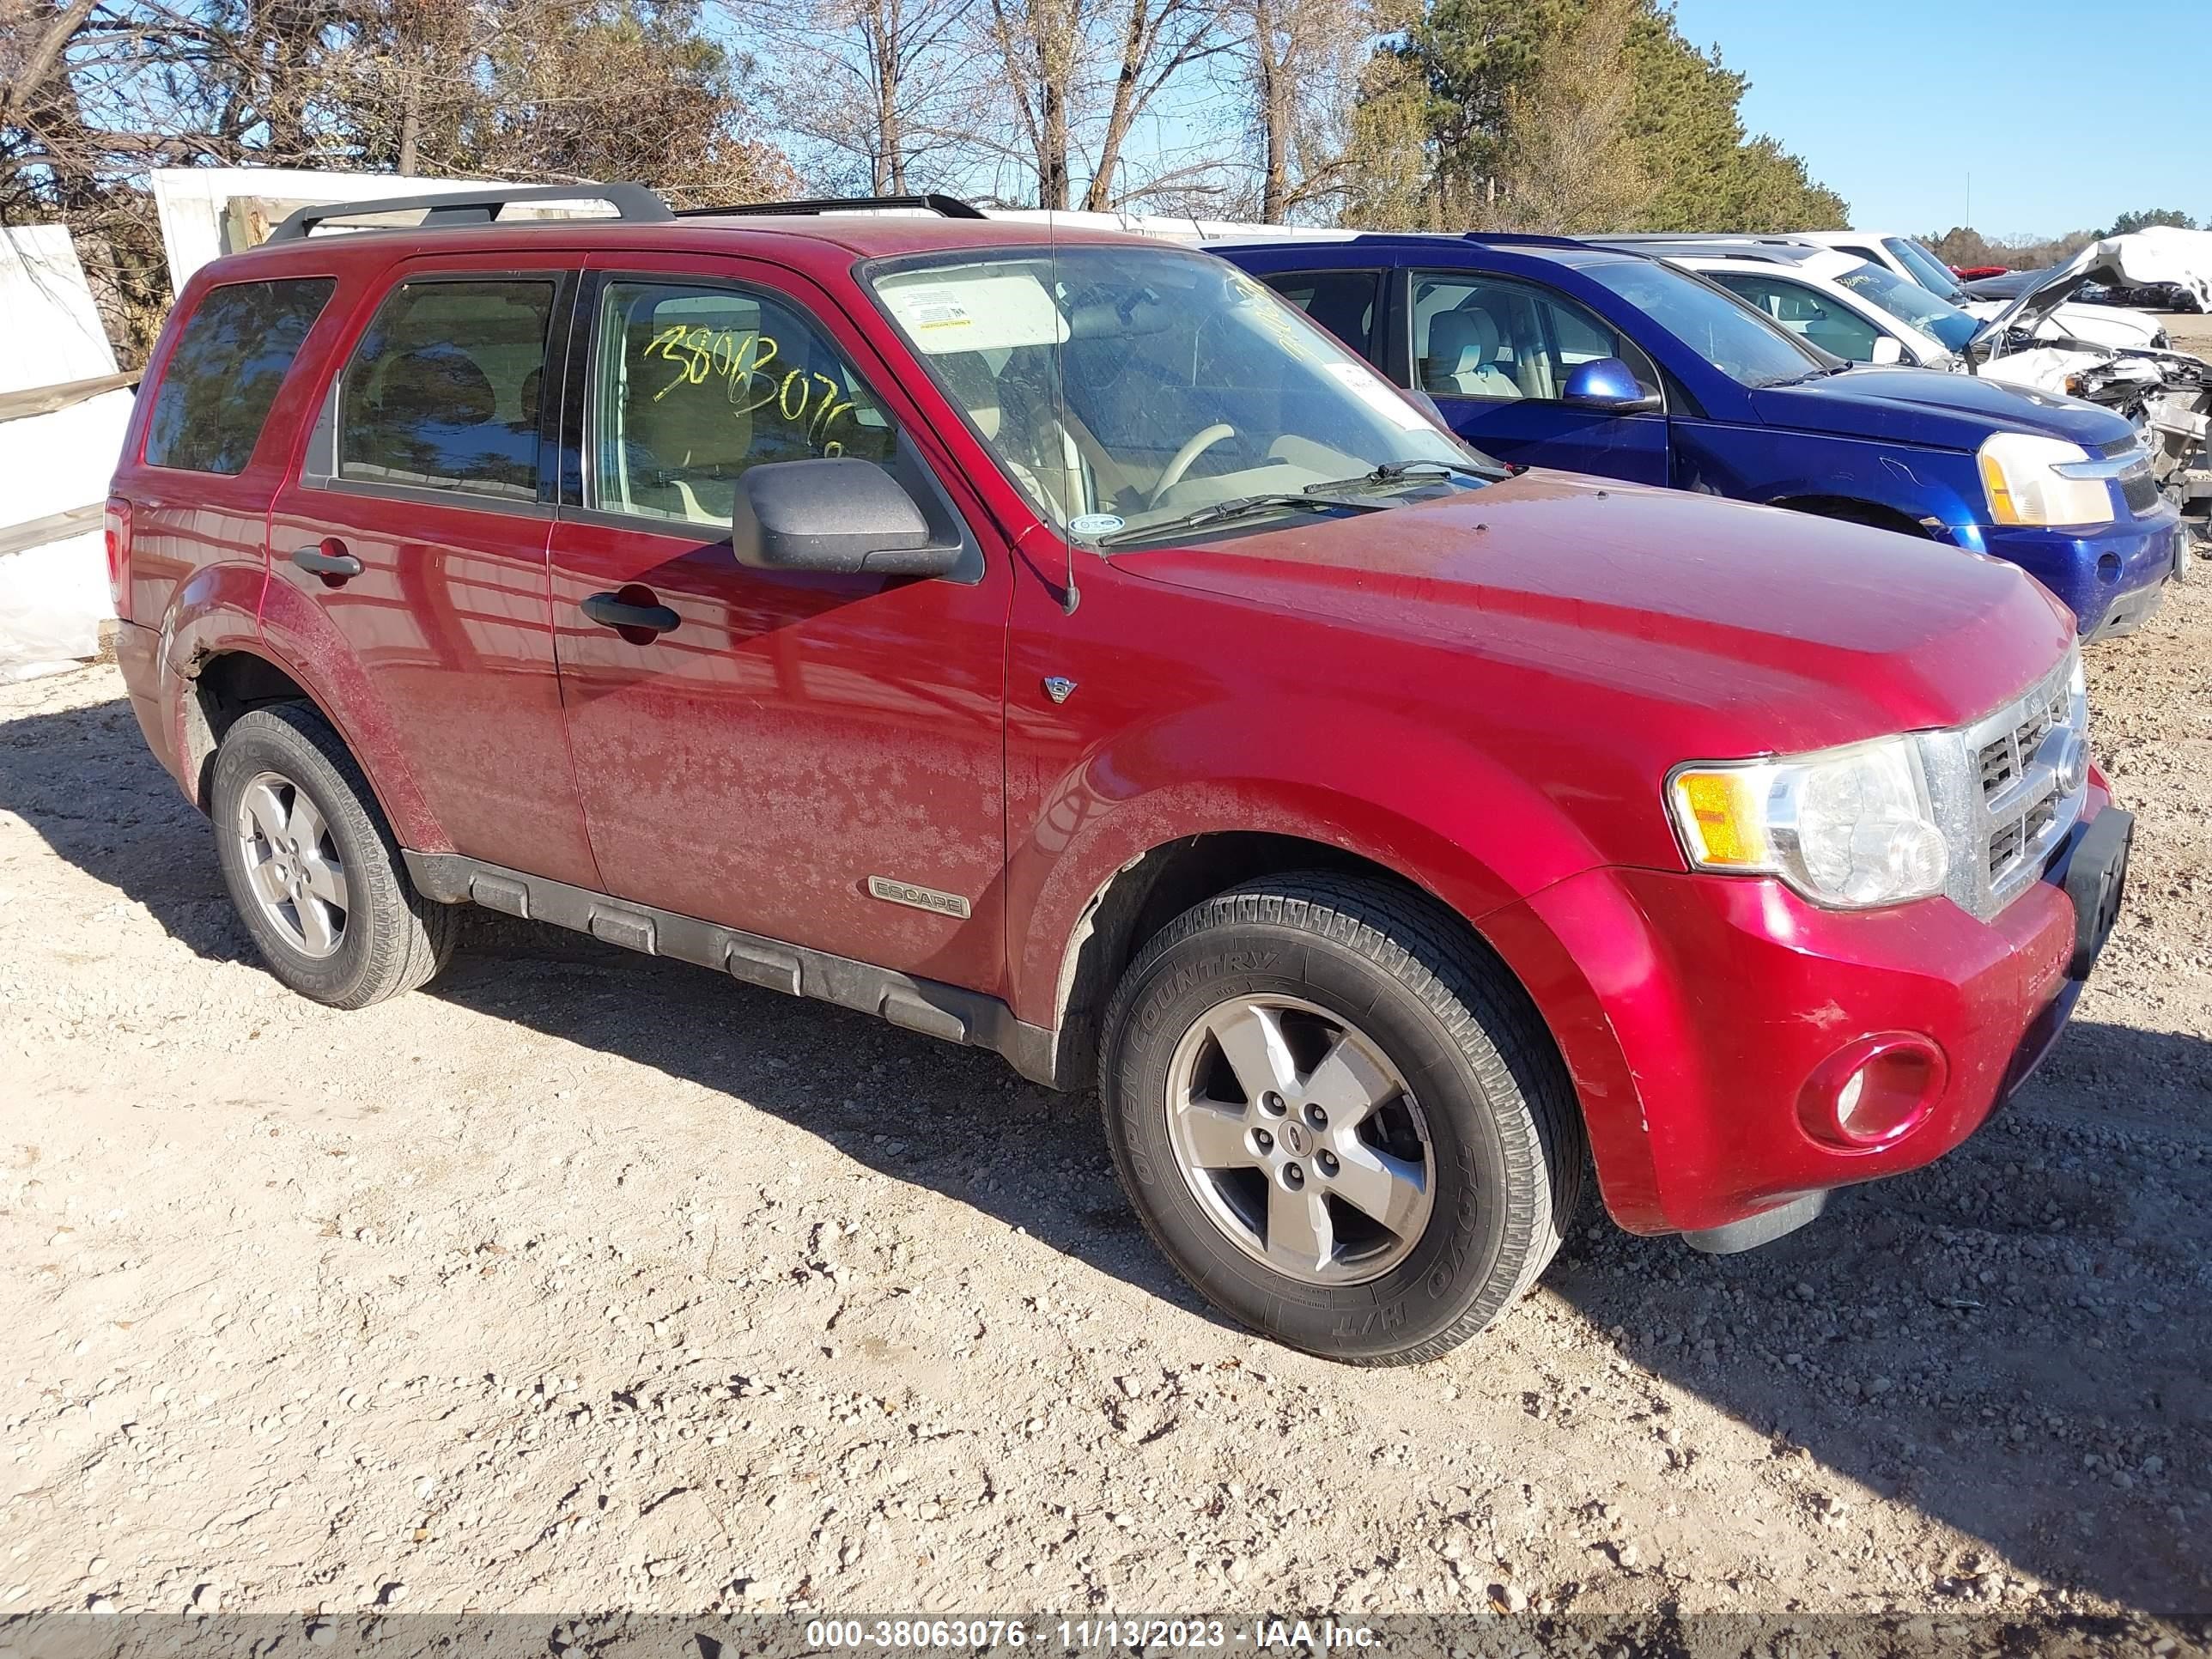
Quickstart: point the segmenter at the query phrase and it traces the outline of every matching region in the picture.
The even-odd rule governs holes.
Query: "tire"
[[[229,726],[216,752],[210,799],[219,861],[234,903],[270,972],[294,992],[348,1010],[364,1007],[422,985],[448,960],[459,923],[458,908],[422,897],[410,882],[396,842],[357,763],[327,723],[307,704],[289,703],[249,711]],[[284,901],[287,872],[299,876]]]
[[[1350,1364],[1392,1366],[1437,1358],[1481,1331],[1529,1289],[1553,1256],[1578,1203],[1588,1157],[1576,1098],[1563,1063],[1525,994],[1458,920],[1419,895],[1371,879],[1307,872],[1255,880],[1197,905],[1147,942],[1119,984],[1104,1023],[1101,1077],[1106,1130],[1118,1171],[1152,1239],[1207,1300],[1233,1319],[1289,1346]],[[1258,1052],[1250,1033],[1268,1029],[1267,1065],[1301,1079],[1270,1102],[1242,1081]],[[1371,1161],[1404,1176],[1426,1165],[1419,1197],[1408,1179],[1366,1182],[1365,1209],[1346,1204],[1340,1182]],[[1355,1073],[1361,1080],[1335,1124],[1316,1129],[1301,1118]],[[1302,1200],[1308,1221],[1291,1207],[1280,1239],[1293,1264],[1254,1252],[1276,1247],[1276,1204]],[[1228,1130],[1206,1112],[1240,1095],[1245,1103]],[[1264,1167],[1199,1171],[1208,1153]],[[1381,1102],[1355,1133],[1362,1097]],[[1306,1157],[1291,1167],[1292,1123]],[[1312,1058],[1340,1046],[1342,1066]],[[1404,1217],[1384,1225],[1368,1212]]]

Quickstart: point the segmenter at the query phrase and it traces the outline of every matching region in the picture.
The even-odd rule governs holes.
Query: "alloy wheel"
[[[265,770],[253,776],[240,795],[235,824],[248,890],[280,938],[295,951],[321,959],[335,953],[343,943],[349,902],[345,871],[327,821],[304,789],[278,773]]]
[[[1195,1021],[1178,1045],[1170,1067],[1166,1103],[1170,1140],[1179,1170],[1209,1218],[1248,1255],[1302,1283],[1335,1286],[1380,1277],[1403,1261],[1423,1235],[1433,1203],[1436,1164],[1425,1121],[1401,1072],[1376,1042],[1349,1021],[1310,1002],[1284,996],[1246,996],[1219,1003]]]

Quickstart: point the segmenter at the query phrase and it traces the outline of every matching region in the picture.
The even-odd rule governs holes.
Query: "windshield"
[[[1912,240],[1901,237],[1884,238],[1883,246],[1910,271],[1917,283],[1928,291],[1948,301],[1960,297],[1963,292],[1953,270]]]
[[[1720,289],[1654,260],[1624,260],[1583,266],[1583,273],[1635,307],[1720,371],[1747,386],[1759,387],[1801,379],[1833,366],[1836,360],[1800,345],[1790,333]]]
[[[1907,282],[1886,268],[1862,262],[1835,277],[1838,283],[1899,319],[1934,337],[1954,353],[1963,350],[1981,325],[1978,319],[1917,283]]]
[[[1394,480],[1370,476],[1395,463],[1424,463],[1399,486],[1408,490],[1476,487],[1504,471],[1458,442],[1376,372],[1256,281],[1211,256],[1147,246],[1079,245],[1052,249],[966,252],[881,266],[867,279],[896,327],[1039,511],[1076,538],[1111,543],[1191,530],[1179,522],[1201,514],[1210,533],[1334,505],[1316,486],[1342,484],[1364,507],[1395,503],[1374,493]]]

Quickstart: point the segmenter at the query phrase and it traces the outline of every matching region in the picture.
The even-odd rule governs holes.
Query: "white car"
[[[1986,320],[2000,314],[2009,306],[2007,301],[1978,299],[1966,293],[1950,268],[1915,239],[1893,233],[1854,230],[1792,233],[1778,240],[1825,247],[1847,253],[1893,271],[1973,316]],[[2164,326],[2151,314],[2119,307],[2074,303],[2060,306],[2039,325],[2040,337],[2053,340],[2070,339],[2118,348],[2166,348],[2170,342]]]
[[[1965,368],[1961,354],[1981,323],[1886,269],[1837,251],[1753,242],[1636,240],[1632,245],[1723,286],[1790,333],[1849,362],[1910,365],[1953,372]]]

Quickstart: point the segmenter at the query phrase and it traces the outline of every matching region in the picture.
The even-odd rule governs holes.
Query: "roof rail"
[[[538,202],[599,201],[612,206],[619,221],[638,222],[667,222],[675,216],[661,198],[643,185],[628,183],[517,187],[495,186],[422,195],[311,206],[297,210],[272,231],[267,241],[274,243],[307,239],[317,227],[329,222],[370,215],[423,210],[425,216],[415,228],[426,229],[494,223],[506,205]]]
[[[988,216],[981,210],[967,202],[945,193],[927,193],[841,198],[815,198],[678,210],[676,217],[737,216],[801,216],[887,209],[922,209],[948,218],[981,220]]]

